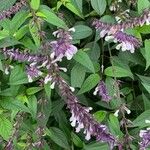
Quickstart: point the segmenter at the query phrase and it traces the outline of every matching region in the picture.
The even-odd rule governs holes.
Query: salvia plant
[[[5,150],[109,150],[150,150],[150,53],[150,0],[51,0],[1,0],[0,11],[0,112],[0,149]]]

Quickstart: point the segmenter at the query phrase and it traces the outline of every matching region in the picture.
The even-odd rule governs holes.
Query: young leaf
[[[94,73],[95,71],[93,64],[86,52],[85,52],[81,50],[79,50],[73,58],[78,62],[90,70]]]
[[[81,65],[79,64],[77,64],[72,68],[71,73],[71,86],[76,87],[81,87],[82,84],[84,80],[86,72],[85,68]]]
[[[38,10],[38,9],[40,5],[40,0],[31,0],[30,5],[32,9],[37,10]]]
[[[105,75],[113,77],[129,77],[133,78],[133,74],[128,70],[125,69],[117,66],[113,66],[106,68],[104,72],[105,72]]]
[[[84,82],[81,88],[78,93],[79,94],[81,94],[91,90],[93,88],[98,84],[100,80],[100,76],[97,74],[91,74]]]
[[[106,6],[107,5],[106,0],[91,0],[91,4],[94,10],[100,15],[101,15],[105,12]]]

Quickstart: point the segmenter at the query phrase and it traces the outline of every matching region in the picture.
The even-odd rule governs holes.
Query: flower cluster
[[[126,35],[128,34],[121,32],[123,31],[120,31],[116,33],[115,34],[110,36],[106,36],[105,39],[107,41],[112,40],[116,43],[120,43],[116,46],[116,49],[119,49],[117,50],[121,49],[123,51],[131,51],[129,52],[134,53],[135,49],[140,47],[141,45],[141,43],[138,39],[131,35]]]
[[[57,83],[61,92],[62,96],[66,98],[64,99],[67,99],[67,106],[70,110],[72,115],[70,119],[72,127],[76,127],[76,132],[78,132],[82,129],[84,130],[85,138],[86,140],[90,140],[91,136],[95,136],[98,142],[99,141],[105,142],[109,143],[111,149],[113,148],[116,141],[113,135],[110,134],[106,126],[98,123],[98,122],[95,121],[93,117],[89,112],[89,111],[93,109],[90,107],[86,107],[82,106],[78,103],[78,99],[73,94],[66,83],[60,78],[61,77],[57,78]]]
[[[63,30],[65,29],[60,29],[54,32],[53,31],[53,35],[57,37],[57,40],[55,41],[53,41],[49,44],[51,44],[51,47],[53,51],[54,56],[56,57],[55,62],[57,61],[61,61],[63,57],[66,57],[69,61],[77,51],[77,46],[76,48],[73,44],[72,46],[72,39],[71,32],[75,32],[75,29],[73,28],[71,28],[67,31]]]
[[[135,49],[140,47],[141,45],[141,41],[133,36],[131,35],[125,34],[127,33],[122,32],[124,28],[120,28],[120,24],[116,25],[114,25],[106,23],[100,22],[102,21],[95,20],[93,23],[93,24],[97,30],[100,30],[100,37],[102,37],[106,36],[105,40],[107,41],[111,39],[112,40],[116,43],[119,42],[119,43],[116,48],[117,49],[122,49],[120,50],[125,51],[127,50],[131,52],[132,53],[134,53]],[[126,24],[125,27],[126,29]]]
[[[150,146],[150,130],[148,129],[146,130],[141,130],[139,136],[141,137],[142,141],[140,143],[140,150],[146,150],[147,147]]]
[[[18,2],[13,6],[7,10],[2,11],[0,15],[0,20],[11,17],[12,14],[14,14],[19,11],[22,7],[26,5],[26,0],[20,0],[22,1]]]
[[[102,97],[102,101],[107,102],[108,102],[112,99],[111,98],[108,93],[108,91],[104,82],[104,81],[101,80],[95,90],[93,94],[96,95],[97,95],[98,92],[98,95]]]

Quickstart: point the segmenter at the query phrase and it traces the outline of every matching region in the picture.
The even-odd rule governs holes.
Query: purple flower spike
[[[140,150],[146,150],[146,147],[147,149],[149,145],[150,147],[150,130],[141,130],[139,135],[142,139],[142,141],[140,143]]]
[[[108,93],[108,91],[104,82],[104,81],[101,80],[95,90],[93,94],[96,95],[97,95],[98,92],[98,95],[102,97],[102,101],[107,102],[108,102],[112,99],[111,98]]]
[[[112,40],[116,43],[119,42],[119,43],[116,47],[116,49],[119,49],[117,50],[121,49],[123,51],[131,51],[129,52],[134,53],[135,49],[140,47],[141,46],[141,42],[136,38],[131,35],[125,34],[127,33],[123,33],[122,31],[120,31],[116,33],[115,34],[110,36],[106,36],[105,39],[107,41]]]
[[[96,140],[99,141],[105,142],[109,143],[110,147],[110,149],[113,149],[114,145],[115,145],[116,141],[115,137],[109,133],[108,129],[106,126],[95,121],[93,117],[89,112],[89,111],[93,109],[90,107],[85,107],[78,103],[78,98],[75,96],[73,94],[70,88],[67,84],[62,78],[58,77],[56,80],[62,95],[66,100],[67,106],[69,109],[72,115],[70,119],[71,125],[72,126],[76,128],[76,132],[79,132],[82,128],[83,130],[84,135],[85,133],[85,138],[86,140],[90,140],[92,136],[95,136]]]
[[[11,17],[12,14],[14,14],[19,11],[22,7],[26,5],[26,0],[20,0],[22,1],[18,2],[13,6],[7,10],[2,11],[0,15],[0,20],[4,19],[8,17],[8,18]]]
[[[77,47],[75,47],[75,46],[71,44],[72,40],[72,38],[70,34],[71,31],[75,32],[75,30],[76,29],[72,28],[70,29],[67,31],[66,31],[62,29],[60,29],[54,32],[53,35],[57,37],[59,39],[55,41],[53,41],[52,40],[51,45],[54,55],[55,57],[56,55],[56,60],[55,58],[54,62],[59,61],[61,61],[63,57],[67,57],[68,60],[72,59],[73,55],[77,52]]]

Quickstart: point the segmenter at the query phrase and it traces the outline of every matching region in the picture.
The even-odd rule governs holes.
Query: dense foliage
[[[150,148],[150,76],[150,42],[149,38],[150,30],[150,0],[40,0],[1,0],[0,11],[0,94],[0,149],[9,150],[80,150],[107,150],[111,149],[115,150],[145,150]]]

